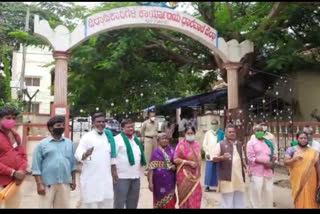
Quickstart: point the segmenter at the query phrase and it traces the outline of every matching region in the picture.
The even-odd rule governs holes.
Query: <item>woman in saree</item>
[[[159,134],[157,139],[159,147],[153,151],[150,162],[148,166],[148,174],[149,188],[152,193],[153,191],[153,204],[154,208],[167,209],[175,209],[176,199],[175,191],[176,177],[175,172],[176,168],[173,162],[174,151],[173,147],[169,146],[169,136],[165,133]]]
[[[307,138],[307,134],[303,132],[298,132],[296,136],[298,144],[294,146],[288,148],[285,154],[284,164],[288,167],[290,175],[290,180],[292,191],[293,202],[295,208],[320,208],[316,201],[316,192],[319,185],[319,153],[315,150],[308,146]]]
[[[179,208],[200,208],[202,196],[202,192],[200,183],[201,161],[201,155],[200,150],[199,143],[195,141],[195,127],[186,127],[185,132],[185,138],[179,142],[176,148],[174,158],[174,162],[177,167],[177,185],[179,204]]]

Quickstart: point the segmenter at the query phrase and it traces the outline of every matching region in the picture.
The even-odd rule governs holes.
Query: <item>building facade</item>
[[[31,112],[41,114],[50,114],[50,106],[53,101],[53,73],[51,72],[54,66],[54,60],[51,52],[48,47],[44,48],[45,49],[29,46],[26,51],[25,74],[24,80],[25,88],[31,98],[35,93],[35,95],[31,100]],[[13,52],[12,67],[12,90],[11,88],[12,95],[12,99],[18,99],[18,90],[17,85],[19,87],[22,70],[23,57],[22,50],[22,45],[19,51]],[[30,99],[25,92],[23,95],[23,100],[30,101]]]

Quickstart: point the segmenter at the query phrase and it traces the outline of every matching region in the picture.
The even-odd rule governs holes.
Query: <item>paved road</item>
[[[20,208],[38,208],[38,196],[36,192],[36,185],[32,176],[28,175],[22,185],[23,198],[21,203]],[[290,189],[284,188],[274,185],[274,199],[276,208],[292,208],[292,202],[291,200]],[[146,176],[143,175],[143,171],[141,171],[141,187],[140,198],[138,208],[153,208],[152,201],[152,193],[148,189],[148,184]],[[203,192],[203,196],[201,208],[220,208],[219,197],[219,193],[211,192]],[[73,209],[79,206],[79,188],[71,193],[71,205]],[[288,180],[288,175],[284,172],[278,171],[276,170],[274,181],[283,180]],[[202,168],[202,176],[201,183],[203,184],[204,167]],[[76,180],[79,182],[79,179]],[[77,187],[79,187],[78,183]],[[204,163],[203,161],[203,167]]]

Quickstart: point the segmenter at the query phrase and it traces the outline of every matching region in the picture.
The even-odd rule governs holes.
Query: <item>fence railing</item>
[[[49,136],[49,132],[46,124],[25,123],[20,124],[18,125],[22,125],[23,129],[22,130],[22,139],[24,143],[26,143],[30,141],[39,141],[48,136]]]

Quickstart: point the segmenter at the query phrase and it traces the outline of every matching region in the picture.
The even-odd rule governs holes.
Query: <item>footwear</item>
[[[205,192],[210,192],[210,188],[208,187],[206,187],[205,190]]]

